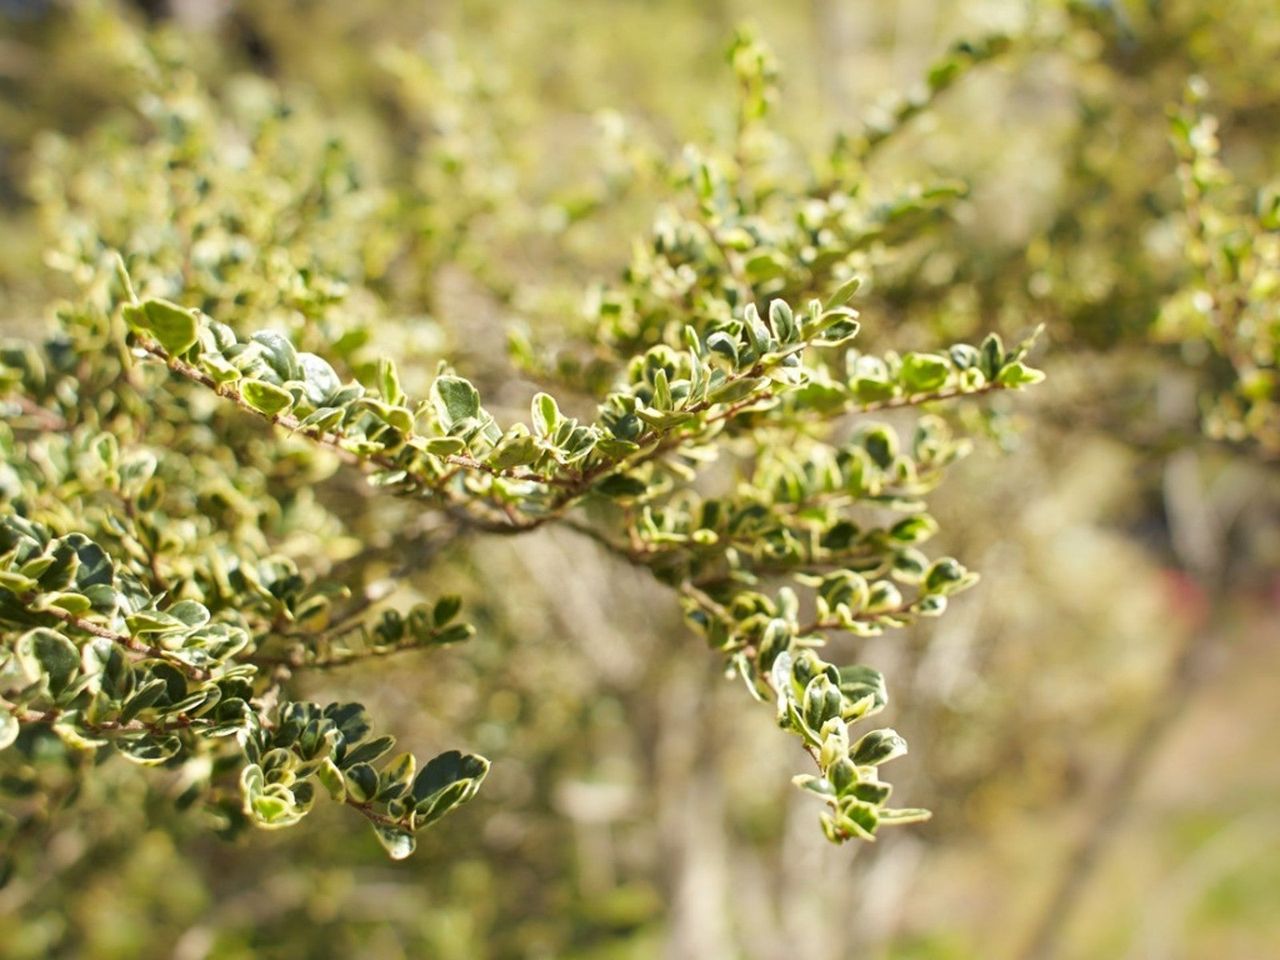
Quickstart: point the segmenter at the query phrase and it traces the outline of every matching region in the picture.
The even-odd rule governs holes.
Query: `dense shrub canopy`
[[[61,329],[42,351],[16,343],[4,357],[22,414],[9,431],[4,555],[7,744],[48,728],[73,750],[111,746],[136,761],[187,771],[184,802],[212,803],[228,825],[292,826],[324,791],[363,815],[395,859],[413,851],[415,833],[473,795],[488,771],[487,759],[451,750],[421,766],[374,730],[362,704],[296,701],[288,691],[294,674],[468,638],[456,598],[373,613],[356,593],[362,556],[355,545],[347,583],[276,548],[292,527],[349,540],[351,521],[314,500],[312,487],[343,462],[364,472],[373,488],[467,529],[512,536],[561,522],[653,574],[678,594],[687,620],[810,752],[818,770],[796,780],[829,804],[821,825],[830,839],[871,838],[880,825],[923,819],[926,811],[891,807],[877,768],[907,748],[892,728],[851,735],[848,727],[886,705],[886,683],[873,668],[832,664],[818,655],[830,630],[869,636],[944,612],[948,597],[976,580],[958,561],[919,550],[938,528],[922,499],[968,446],[932,413],[905,432],[871,414],[1026,386],[1042,377],[996,335],[936,352],[866,353],[851,346],[859,331],[853,253],[868,243],[909,242],[915,223],[959,192],[951,183],[913,187],[888,205],[867,205],[861,176],[808,169],[766,125],[776,94],[773,54],[744,32],[729,53],[740,87],[737,127],[728,152],[686,152],[663,170],[672,196],[619,281],[594,290],[582,344],[598,351],[579,390],[612,381],[592,417],[571,417],[550,392],[533,393],[528,419],[496,418],[473,383],[441,362],[422,397],[407,395],[398,370],[420,360],[411,327],[389,334],[397,319],[376,287],[392,257],[449,259],[453,250],[394,250],[401,224],[434,207],[435,194],[395,180],[373,186],[338,138],[321,138],[265,89],[228,108],[140,48],[149,88],[124,147],[115,131],[88,157],[49,143],[38,187],[64,241],[54,255],[83,291],[60,310]],[[934,94],[1001,44],[956,52],[929,75]],[[448,169],[477,162],[466,139],[437,162]],[[438,228],[445,236],[466,231],[466,209]],[[444,305],[443,327],[468,323]],[[398,363],[378,340],[398,340]],[[99,203],[107,181],[124,191]],[[891,132],[873,128],[864,150]],[[361,294],[367,311],[346,309]]]
[[[619,110],[583,119],[577,47],[560,62],[498,63],[474,42],[490,6],[453,36],[383,4],[349,15],[316,9],[305,39],[282,6],[248,4],[205,28],[98,3],[43,9],[14,24],[49,64],[47,85],[22,81],[31,115],[1,139],[14,253],[1,272],[7,336],[0,360],[0,784],[6,869],[28,884],[49,831],[81,810],[136,838],[154,822],[198,844],[210,833],[269,850],[249,828],[290,828],[349,858],[326,804],[367,825],[391,859],[406,859],[447,814],[465,826],[430,843],[441,925],[458,909],[477,933],[435,932],[411,943],[498,956],[593,956],[573,932],[650,915],[645,896],[626,886],[596,918],[574,918],[539,875],[592,877],[545,822],[568,812],[588,860],[612,818],[608,771],[666,786],[717,780],[717,750],[747,758],[729,786],[741,835],[776,839],[783,822],[770,778],[787,764],[828,841],[868,841],[954,797],[954,823],[980,814],[1007,755],[1061,756],[1037,712],[1108,710],[1098,689],[1056,702],[1036,686],[1036,659],[1068,655],[1028,637],[1022,608],[1066,609],[1086,634],[1142,635],[1148,609],[1135,582],[1126,608],[1085,600],[1124,576],[1125,556],[1065,578],[1007,551],[1062,553],[1084,525],[1017,547],[1013,502],[1087,469],[1088,430],[1120,440],[1134,485],[1169,529],[1158,544],[1218,612],[1266,580],[1275,558],[1275,460],[1280,448],[1280,195],[1270,180],[1277,146],[1242,119],[1280,88],[1254,71],[1272,42],[1187,4],[1131,16],[1105,5],[1057,5],[936,51],[917,81],[835,130],[813,120],[803,59],[793,88],[764,28],[708,24],[679,4],[658,5],[723,55],[698,94],[617,90]],[[986,559],[992,645],[1016,638],[1029,662],[990,695],[942,647],[981,615],[949,611]],[[1013,132],[974,136],[996,103],[991,83],[1052,88],[1021,224],[1006,183],[1028,154]],[[899,713],[939,739],[894,795],[880,768],[908,750],[896,728],[874,724],[892,696]],[[468,886],[538,903],[506,934]],[[1178,511],[1182,481],[1212,500],[1216,541]],[[710,669],[789,737],[751,726],[732,698],[698,682]],[[530,870],[468,873],[504,852]],[[783,880],[815,904],[825,879]],[[553,639],[581,630],[590,640],[568,657]],[[978,448],[967,483],[940,484]],[[835,957],[841,945],[815,920],[814,940]],[[301,955],[325,933],[288,931]],[[660,37],[635,37],[641,59],[661,52]],[[570,19],[602,34],[595,10]],[[559,4],[538,10],[554,31]],[[559,578],[539,600],[539,575]]]

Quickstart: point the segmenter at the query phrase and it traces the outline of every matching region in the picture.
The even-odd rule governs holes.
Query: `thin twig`
[[[173,656],[172,652],[146,643],[130,635],[120,633],[58,608],[37,608],[33,606],[35,597],[30,595],[23,595],[18,598],[31,613],[48,615],[67,625],[99,638],[111,641],[135,653],[158,659],[162,659],[178,668],[193,679],[204,681],[210,676],[207,672]]]

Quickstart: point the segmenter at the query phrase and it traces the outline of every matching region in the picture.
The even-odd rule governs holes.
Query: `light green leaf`
[[[1045,378],[1045,374],[1041,371],[1027,366],[1020,362],[1014,362],[1007,365],[1002,369],[997,377],[997,382],[1004,386],[1015,389],[1025,386],[1032,385],[1042,382]]]
[[[0,705],[0,750],[7,748],[15,742],[20,732],[20,725],[18,720],[8,708]]]
[[[539,437],[548,437],[555,433],[561,419],[561,415],[555,399],[548,394],[539,391],[533,398],[531,405],[531,417],[535,435]]]
[[[950,372],[950,365],[946,359],[936,354],[916,353],[909,353],[903,358],[902,379],[907,392],[915,394],[936,390],[946,382]]]
[[[371,822],[371,826],[379,841],[392,860],[402,860],[412,855],[416,846],[416,839],[413,832],[402,827],[375,822]]]
[[[246,380],[240,386],[241,395],[246,403],[254,410],[267,416],[273,416],[289,409],[293,402],[293,397],[286,389],[258,380]]]
[[[823,307],[828,311],[847,304],[861,285],[861,279],[855,276],[848,279],[829,296]]]
[[[927,821],[933,816],[930,810],[917,808],[906,808],[892,809],[882,808],[877,812],[880,823],[899,825]]]
[[[126,307],[126,316],[135,325],[150,333],[167,352],[175,356],[184,353],[198,341],[198,323],[194,312],[164,299],[148,299],[138,307]]]
[[[431,402],[438,421],[443,429],[447,432],[451,431],[455,425],[462,421],[478,417],[480,410],[480,400],[478,392],[469,381],[455,376],[441,376],[436,379],[431,388]]]

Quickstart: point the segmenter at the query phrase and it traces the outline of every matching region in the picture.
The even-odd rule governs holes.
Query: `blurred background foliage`
[[[452,542],[420,560],[401,590],[464,594],[477,639],[394,671],[352,667],[342,692],[399,717],[407,746],[454,737],[495,760],[487,789],[403,863],[390,863],[332,808],[317,809],[308,828],[221,841],[172,806],[172,786],[114,758],[87,781],[50,766],[38,815],[10,845],[8,882],[0,891],[0,957],[711,958],[1265,958],[1280,944],[1280,774],[1270,733],[1280,724],[1280,517],[1274,380],[1251,386],[1186,314],[1197,293],[1228,297],[1236,237],[1252,236],[1252,256],[1276,264],[1266,199],[1280,168],[1280,17],[1273,0],[1027,3],[998,0],[905,0],[894,4],[728,0],[237,2],[57,3],[3,0],[0,9],[0,320],[6,334],[41,329],[52,299],[74,296],[87,235],[163,257],[199,258],[177,191],[209,190],[247,218],[243,234],[281,253],[280,276],[316,278],[301,290],[265,277],[227,285],[228,306],[329,345],[367,329],[420,394],[439,357],[448,356],[500,404],[527,395],[526,371],[589,383],[591,362],[549,350],[589,321],[576,290],[627,265],[627,239],[649,223],[666,161],[686,141],[732,139],[738,102],[724,50],[740,22],[753,21],[784,69],[775,124],[826,166],[884,193],[943,176],[967,186],[904,246],[873,237],[864,248],[863,338],[900,347],[1047,324],[1037,358],[1050,380],[1011,416],[996,402],[980,445],[933,501],[947,546],[985,576],[942,620],[848,648],[897,680],[890,721],[912,744],[898,787],[935,819],[860,847],[829,847],[814,828],[814,807],[787,784],[795,750],[707,657],[701,674],[677,654],[694,641],[656,585],[566,532]],[[915,116],[917,86],[957,40],[1011,38]],[[1255,285],[1240,294],[1257,365],[1274,378],[1276,293]],[[168,178],[175,156],[145,144],[148,128],[182,124],[165,149],[200,151],[210,183]],[[1210,190],[1189,198],[1188,171],[1210,136],[1222,149]],[[1171,144],[1169,109],[1212,113],[1218,126]],[[394,501],[360,537],[377,548],[410,514]],[[303,537],[294,546],[342,563],[352,545]],[[337,481],[316,491],[334,509],[357,492]],[[297,196],[323,196],[319,218]]]

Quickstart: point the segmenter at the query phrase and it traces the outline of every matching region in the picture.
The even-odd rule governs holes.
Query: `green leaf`
[[[455,618],[462,607],[462,598],[457,595],[447,595],[438,599],[432,611],[432,617],[433,625],[438,628],[443,626]]]
[[[851,701],[859,701],[868,696],[872,697],[875,709],[883,708],[888,701],[886,684],[883,675],[878,671],[865,665],[851,665],[839,668],[839,689]]]
[[[348,796],[357,803],[369,802],[377,794],[379,779],[376,770],[368,763],[358,763],[344,770],[344,780]]]
[[[474,782],[469,779],[463,779],[454,782],[432,795],[427,800],[419,802],[415,808],[415,815],[421,826],[427,826],[439,820],[454,808],[466,802],[474,793]]]
[[[152,334],[157,342],[171,355],[182,355],[198,341],[198,323],[194,312],[164,299],[148,299],[138,307],[126,307],[126,317],[135,325]]]
[[[292,344],[285,336],[275,331],[268,330],[255,332],[250,339],[260,345],[263,358],[271,369],[283,381],[302,380],[304,376],[303,368]]]
[[[784,275],[790,267],[790,260],[778,250],[767,250],[754,254],[746,259],[743,266],[749,280],[754,285]]]
[[[133,762],[148,766],[161,764],[177,755],[182,747],[181,740],[175,735],[152,735],[148,734],[136,737],[119,737],[112,741],[117,751]]]
[[[122,291],[134,305],[139,302],[123,256],[119,251],[113,251],[114,276]]]
[[[908,808],[890,809],[882,808],[877,812],[880,823],[899,825],[927,821],[933,816],[930,810],[916,808]]]
[[[762,356],[770,351],[774,344],[771,332],[760,316],[754,303],[748,303],[744,313],[744,322],[749,340],[757,358]]]
[[[222,357],[216,354],[204,354],[200,359],[200,367],[219,385],[233,382],[240,379],[243,375],[241,370]]]
[[[835,792],[842,795],[853,789],[857,782],[857,769],[853,762],[846,757],[838,757],[828,770],[828,779]]]
[[[409,787],[415,772],[415,759],[412,754],[406,752],[389,761],[380,774],[377,795],[379,801],[385,801],[397,798],[403,794]]]
[[[362,704],[353,703],[333,703],[324,708],[323,715],[334,721],[346,743],[356,743],[363,739],[370,732],[370,718]],[[385,738],[391,740],[394,744],[394,738]],[[389,744],[386,749],[391,749]]]
[[[835,787],[828,779],[808,774],[801,774],[792,778],[792,782],[798,787],[823,797],[835,797],[837,792]]]
[[[866,404],[879,403],[893,398],[897,391],[896,383],[886,380],[880,380],[867,377],[860,377],[854,383],[854,392],[859,403]]]
[[[341,382],[337,374],[329,363],[322,358],[312,353],[299,353],[297,357],[308,398],[315,407],[323,407],[336,392],[341,389]]]
[[[877,781],[861,781],[852,787],[851,795],[863,802],[878,806],[886,801],[892,792],[892,785]]]
[[[961,564],[952,558],[941,558],[931,565],[924,578],[924,587],[927,592],[934,593],[948,594],[959,590],[968,585],[974,575],[969,573]]]
[[[104,737],[92,732],[81,723],[82,719],[78,711],[68,710],[60,714],[52,725],[53,731],[63,743],[77,750],[94,750],[106,745],[109,741]]]
[[[890,529],[889,534],[894,540],[905,543],[917,543],[925,541],[935,535],[939,529],[937,521],[931,516],[927,514],[918,514],[899,521]]]
[[[808,332],[814,346],[839,346],[854,338],[860,330],[860,324],[857,319],[857,312],[847,307],[836,307],[821,314],[817,323]]]
[[[757,378],[743,377],[734,380],[726,381],[710,391],[708,401],[715,403],[731,403],[744,399],[759,390],[765,389],[771,382],[768,378]]]
[[[472,780],[478,784],[487,774],[489,767],[488,761],[477,755],[463,754],[455,749],[436,756],[419,772],[414,782],[412,795],[416,803],[421,804],[431,799],[447,787],[464,780]]]
[[[540,391],[533,398],[531,405],[531,417],[535,435],[544,438],[554,434],[561,420],[561,415],[555,399],[548,394]]]
[[[842,828],[855,835],[868,840],[873,838],[879,822],[877,809],[854,799],[846,798],[840,803],[840,814],[838,821]]]
[[[921,353],[909,353],[903,358],[902,373],[902,380],[908,392],[914,394],[930,392],[939,388],[946,382],[950,372],[950,365],[946,359],[938,355]]]
[[[436,379],[431,388],[431,403],[437,419],[443,429],[448,433],[462,421],[478,417],[480,410],[480,400],[478,392],[469,381],[455,376],[441,376]]]
[[[888,468],[898,454],[899,444],[896,432],[886,424],[876,424],[868,427],[862,432],[860,439],[862,445],[875,463],[882,468]]]
[[[377,838],[392,860],[402,860],[412,855],[416,846],[416,839],[412,831],[400,826],[371,822],[371,826]]]
[[[143,634],[179,630],[184,627],[182,622],[164,612],[153,610],[142,610],[126,616],[125,621],[131,632],[135,634]]]
[[[792,309],[789,304],[780,299],[775,299],[769,305],[769,318],[775,332],[783,343],[792,343],[797,339],[798,331]]]
[[[854,763],[861,766],[870,765],[879,765],[906,754],[908,749],[906,741],[894,730],[887,728],[867,732],[851,749],[850,757]]]
[[[895,610],[903,605],[903,600],[900,592],[894,584],[887,580],[878,580],[870,585],[866,608],[871,613]]]
[[[469,640],[475,633],[475,629],[472,625],[464,623],[457,623],[445,628],[432,638],[432,645],[444,646]]]
[[[1015,389],[1025,386],[1037,384],[1044,380],[1045,375],[1042,371],[1027,366],[1020,362],[1014,362],[1005,366],[1000,372],[997,378],[997,382],[1004,386]]]
[[[830,310],[847,304],[859,288],[861,284],[861,279],[855,276],[848,279],[830,295],[824,305],[825,310]]]
[[[490,465],[499,470],[506,470],[533,463],[543,454],[535,438],[526,434],[514,436],[506,440],[493,452],[488,461]]]
[[[273,416],[289,409],[293,402],[292,394],[283,388],[258,380],[245,380],[240,386],[241,397],[252,409],[266,416]]]
[[[664,369],[659,368],[654,375],[653,381],[654,385],[652,400],[652,406],[656,409],[662,411],[668,411],[672,409],[673,399],[667,375]]]
[[[21,636],[15,647],[19,660],[31,675],[44,677],[47,681],[49,691],[55,698],[65,691],[82,668],[79,649],[68,639],[55,631],[44,628],[36,628]]]
[[[397,371],[393,362],[388,358],[382,357],[377,360],[377,377],[380,394],[385,402],[391,405],[400,405],[404,397]]]
[[[329,793],[332,798],[339,802],[344,802],[346,798],[346,790],[345,781],[341,772],[331,759],[326,756],[316,771],[316,777]]]
[[[22,564],[16,573],[23,578],[38,578],[48,570],[55,562],[55,556],[50,553],[46,553]],[[35,581],[32,582],[34,588]]]
[[[980,365],[981,355],[978,349],[968,344],[960,343],[950,346],[949,353],[952,361],[956,368],[962,371]]]
[[[210,619],[210,613],[208,609],[198,602],[188,600],[184,600],[170,606],[165,612],[170,616],[176,619],[189,628],[198,628],[208,623]]]
[[[708,335],[705,346],[710,350],[720,354],[728,359],[736,367],[739,362],[739,350],[737,342],[727,333],[723,331],[717,331]]]
[[[595,492],[604,496],[616,499],[628,499],[641,496],[647,492],[648,488],[647,484],[639,478],[622,474],[613,474],[598,482],[594,487]]]
[[[396,741],[393,736],[386,735],[368,740],[348,750],[338,761],[343,768],[362,763],[370,763],[389,751],[394,747]]]
[[[119,718],[121,722],[127,723],[134,719],[141,711],[155,704],[161,697],[167,693],[168,685],[164,678],[154,678],[138,688],[134,694],[125,702]]]
[[[23,594],[35,590],[38,585],[36,580],[15,571],[7,570],[0,570],[0,589],[5,589],[17,594]]]
[[[75,550],[78,562],[74,579],[77,589],[83,592],[94,586],[111,585],[114,580],[114,570],[111,560],[102,548],[82,534],[74,533],[62,539]]]
[[[1005,357],[1003,342],[999,335],[993,332],[985,337],[980,346],[980,354],[979,365],[982,372],[988,380],[994,380],[998,373],[1004,365]]]
[[[414,419],[411,411],[404,407],[387,404],[372,398],[365,398],[361,403],[380,420],[401,433],[406,434],[413,433]]]
[[[292,795],[286,791],[258,794],[246,803],[246,811],[254,820],[257,826],[266,829],[277,829],[291,826],[299,822],[306,811],[295,803]]]
[[[456,437],[435,437],[427,440],[424,446],[426,452],[435,456],[443,457],[458,454],[467,450],[466,442]]]
[[[0,705],[0,750],[7,748],[15,742],[20,732],[20,725],[18,720],[7,707]]]

